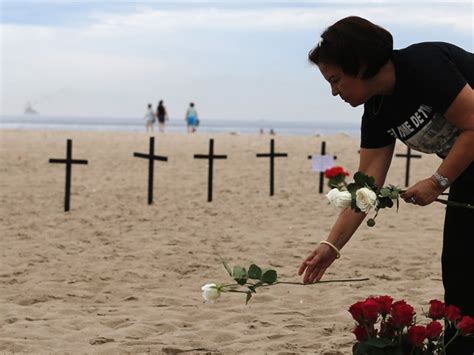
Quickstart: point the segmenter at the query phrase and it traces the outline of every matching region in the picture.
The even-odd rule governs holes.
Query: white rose
[[[203,286],[202,287],[202,296],[205,301],[208,301],[213,302],[219,298],[221,292],[218,286],[214,283],[210,283]]]
[[[364,187],[365,188],[361,188],[356,191],[356,203],[357,207],[363,212],[367,214],[370,209],[376,207],[377,197],[375,192],[368,188]]]
[[[326,195],[331,204],[340,209],[350,207],[351,202],[352,198],[351,193],[348,191],[340,191],[336,188],[334,188],[329,191]]]

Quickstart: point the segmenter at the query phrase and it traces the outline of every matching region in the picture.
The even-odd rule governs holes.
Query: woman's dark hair
[[[339,65],[345,74],[356,76],[360,73],[363,79],[367,79],[371,78],[377,74],[382,66],[388,62],[392,55],[393,51],[393,38],[390,32],[379,26],[374,24],[367,20],[356,16],[351,16],[340,20],[328,28],[322,33],[320,43],[309,52],[308,57],[311,62],[317,65],[323,63]]]

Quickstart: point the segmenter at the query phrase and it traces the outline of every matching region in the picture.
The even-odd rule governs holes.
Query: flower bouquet
[[[336,167],[326,170],[330,178],[329,185],[333,187],[326,196],[332,205],[339,209],[350,208],[357,212],[368,214],[373,208],[375,211],[375,217],[367,219],[367,226],[373,227],[379,210],[385,208],[392,208],[396,202],[398,212],[400,194],[405,191],[397,186],[390,185],[380,188],[375,184],[375,179],[361,172],[354,173],[354,182],[347,184],[344,177],[349,175],[341,167]],[[438,197],[435,201],[448,205],[472,209],[474,209],[473,205],[440,199]]]
[[[429,322],[423,325],[417,322],[414,308],[403,300],[393,302],[393,298],[389,296],[380,296],[376,297],[370,297],[363,301],[357,302],[350,306],[349,311],[356,322],[353,332],[357,340],[353,347],[353,355],[400,355],[409,354],[438,355],[445,354],[446,349],[453,340],[460,336],[474,336],[474,319],[468,316],[462,317],[458,308],[452,305],[446,307],[443,302],[436,300],[430,301],[430,307],[428,313],[424,315],[429,318]],[[447,327],[454,327],[457,331],[447,344],[443,343],[444,328],[438,320],[443,320]]]

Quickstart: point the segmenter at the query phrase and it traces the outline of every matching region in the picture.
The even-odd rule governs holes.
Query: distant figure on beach
[[[198,115],[193,102],[191,102],[188,108],[186,113],[185,118],[187,125],[187,131],[188,133],[192,133],[196,132],[197,127],[199,124],[199,120]]]
[[[163,133],[165,132],[165,121],[169,120],[168,115],[166,109],[163,104],[163,100],[160,100],[158,104],[156,112],[156,116],[158,121],[159,131]]]
[[[309,60],[316,65],[324,78],[329,82],[332,96],[337,96],[353,107],[364,105],[364,111],[361,121],[361,140],[358,170],[374,178],[377,186],[382,187],[390,167],[397,139],[413,149],[426,153],[434,153],[442,159],[438,166],[433,166],[433,174],[417,182],[402,193],[401,197],[407,202],[421,207],[430,204],[449,187],[449,201],[474,205],[474,54],[452,44],[441,42],[426,42],[414,44],[406,48],[393,50],[393,36],[385,29],[360,17],[352,16],[338,21],[324,31],[319,42],[309,53]],[[474,247],[474,209],[447,205],[445,215],[441,261],[445,305],[458,307],[462,315],[474,317],[474,294],[466,288],[473,282],[474,266],[472,259]],[[340,255],[340,251],[359,227],[366,215],[348,208],[342,210],[325,240],[317,245],[301,264],[298,273],[303,276],[303,283],[316,283]],[[451,342],[457,330],[453,324],[449,324],[444,335],[444,344],[450,343],[446,355],[474,355],[474,337],[457,337]],[[417,231],[410,231],[415,240]]]
[[[264,133],[264,129],[262,128],[260,128],[260,132],[259,130],[260,135],[263,135]]]
[[[152,109],[152,105],[150,104],[148,104],[147,110],[144,117],[146,120],[146,131],[148,132],[149,130],[153,131],[153,127],[155,120],[155,115]]]
[[[276,135],[276,133],[274,129],[272,127],[269,132],[270,135]]]

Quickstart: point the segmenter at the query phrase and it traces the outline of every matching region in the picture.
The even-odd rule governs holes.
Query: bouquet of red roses
[[[468,316],[462,316],[458,308],[452,305],[447,306],[439,300],[431,300],[428,313],[424,315],[431,320],[424,325],[417,322],[414,308],[403,300],[393,302],[393,298],[389,296],[379,296],[377,297],[370,297],[363,301],[357,302],[350,306],[349,311],[356,322],[353,332],[358,342],[353,347],[353,355],[394,355],[415,354],[424,355],[445,354],[446,349],[453,340],[460,336],[474,336],[474,319]],[[456,333],[446,345],[443,341],[444,329],[439,320],[444,320],[445,324],[456,329]]]

